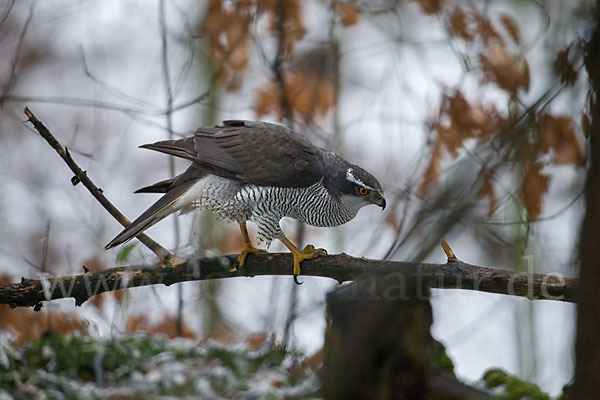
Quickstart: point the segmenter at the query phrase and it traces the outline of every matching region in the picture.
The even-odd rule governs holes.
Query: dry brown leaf
[[[259,117],[266,115],[270,113],[277,113],[280,117],[282,113],[280,101],[279,88],[275,82],[269,82],[265,87],[258,90],[256,97],[254,108],[255,113]]]
[[[255,332],[257,333],[250,334],[246,339],[246,346],[249,350],[254,351],[259,350],[264,344],[267,340],[269,335],[265,332]]]
[[[480,189],[477,195],[481,198],[488,198],[489,202],[488,211],[488,215],[491,216],[496,208],[498,203],[496,194],[492,180],[490,176],[486,176]]]
[[[452,36],[457,36],[465,40],[469,41],[473,41],[473,34],[469,25],[468,20],[467,14],[462,10],[458,8],[451,13],[448,24],[449,32]]]
[[[307,359],[302,362],[301,367],[304,369],[318,370],[322,365],[323,361],[324,351],[323,347],[314,353]]]
[[[100,309],[104,303],[105,297],[110,292],[106,293],[107,292],[93,296],[90,300],[92,305],[93,304],[96,308]]]
[[[431,189],[431,187],[437,183],[439,179],[439,174],[442,158],[443,153],[442,148],[442,142],[437,139],[432,142],[431,147],[431,151],[429,161],[423,175],[423,179],[419,188],[417,192],[420,197],[424,197],[428,194]]]
[[[135,332],[142,331],[152,335],[156,335],[161,334],[165,335],[171,339],[177,337],[176,317],[169,315],[165,315],[160,322],[153,324],[143,315],[129,317],[126,324],[126,332]],[[180,337],[187,338],[195,338],[195,335],[183,320],[181,329],[182,331]]]
[[[585,166],[586,158],[583,150],[579,144],[571,118],[567,116],[555,116],[548,114],[544,114],[539,119],[539,124],[540,150],[543,152],[554,151],[554,160],[555,164],[560,165],[569,164],[581,166]]]
[[[17,346],[38,338],[43,334],[50,331],[64,334],[82,329],[82,323],[76,315],[59,312],[52,312],[49,317],[46,312],[36,312],[29,308],[10,308],[10,306],[2,304],[0,307],[0,330],[10,332],[15,335],[14,341]],[[8,284],[12,283],[12,279],[9,275],[2,274],[0,277],[0,284]],[[47,323],[50,322],[50,327]]]
[[[450,119],[451,123],[455,128],[457,136],[461,143],[465,138],[473,137],[480,128],[481,120],[485,115],[479,112],[475,113],[475,110],[460,91],[456,91],[454,96],[450,97],[449,100],[447,114]]]
[[[478,35],[484,43],[489,45],[493,43],[503,45],[503,39],[494,28],[492,23],[488,17],[484,15],[480,14],[474,14],[473,17],[475,21],[475,30]]]
[[[289,82],[286,86],[286,91],[291,104],[294,109],[305,117],[309,117],[316,114],[325,115],[334,103],[334,92],[332,83],[328,80],[323,78],[318,75],[304,72],[292,73]]]
[[[518,44],[520,41],[519,29],[514,19],[510,16],[506,14],[503,14],[500,19],[502,24],[506,30],[507,30],[511,37],[514,42]]]
[[[527,136],[523,133],[520,137],[514,139],[514,141],[507,145],[514,147],[515,152],[516,160],[524,165],[530,165],[534,164],[537,160],[539,156],[539,145],[530,141]]]
[[[436,121],[432,121],[429,125],[437,134],[432,141],[430,159],[424,172],[423,181],[418,192],[420,196],[426,195],[430,189],[439,179],[440,162],[445,148],[451,156],[456,157],[459,149],[463,147],[465,140],[472,139],[483,139],[500,132],[507,122],[493,106],[485,106],[481,104],[471,103],[467,100],[461,91],[457,90],[451,94],[445,93],[441,102],[439,114]],[[491,207],[495,207],[495,203]],[[490,197],[491,200],[496,200]]]
[[[224,3],[218,0],[210,0],[206,18],[202,30],[203,35],[208,39],[210,56],[216,75],[216,80],[232,91],[240,87],[242,74],[248,66],[248,55],[249,27],[252,21],[252,10],[254,6],[251,1],[237,1],[233,7],[226,7]]]
[[[462,133],[463,131],[456,130],[454,125],[448,126],[450,127],[439,126],[437,130],[439,140],[441,140],[446,148],[454,158],[457,154],[457,150],[462,147],[463,140]]]
[[[447,116],[449,121],[449,126],[444,126],[444,130],[440,132],[449,151],[453,154],[465,139],[476,137],[483,137],[498,132],[501,127],[505,122],[494,107],[485,107],[480,104],[473,104],[468,102],[461,91],[456,91],[452,96],[444,95],[444,99],[442,103],[441,116]]]
[[[348,27],[356,24],[359,20],[360,11],[353,3],[345,1],[336,1],[334,7],[335,12],[340,18],[342,25]]]
[[[271,376],[269,382],[272,387],[278,388],[282,387],[287,383],[279,376]]]
[[[485,81],[496,83],[498,87],[513,95],[519,89],[529,90],[529,67],[527,61],[518,56],[510,54],[504,45],[497,44],[488,47],[488,53],[480,56],[480,62]]]
[[[303,24],[301,18],[302,14],[301,5],[302,3],[298,0],[287,0],[282,2],[278,0],[263,0],[259,2],[261,10],[269,14],[270,18],[269,30],[273,34],[280,37],[280,53],[285,58],[290,58],[293,53],[294,46],[296,42],[303,38],[306,32],[306,29]]]
[[[226,345],[232,343],[236,337],[234,330],[230,326],[223,324],[221,324],[214,333],[211,338],[217,342],[221,344]]]
[[[416,2],[420,4],[425,13],[430,15],[437,14],[441,11],[444,1],[445,0],[413,0]]]
[[[386,224],[392,228],[392,229],[397,230],[400,226],[402,222],[401,218],[396,211],[397,210],[391,209],[387,214],[385,218]]]
[[[148,318],[143,315],[139,315],[137,316],[129,316],[126,325],[126,330],[127,332],[131,332],[144,331],[149,326],[149,322]]]
[[[14,342],[18,345],[31,341],[50,331],[62,334],[81,330],[83,326],[77,315],[59,312],[52,312],[49,316],[44,312],[36,312],[28,308],[20,308],[12,309],[7,305],[2,304],[0,307],[0,329],[4,331],[12,332],[15,336]]]
[[[542,173],[543,165],[538,162],[524,169],[521,181],[519,197],[528,211],[528,218],[530,221],[539,217],[541,213],[543,197],[549,188],[550,178],[548,175]]]
[[[560,81],[570,86],[574,85],[577,79],[577,73],[573,65],[569,60],[570,46],[558,52],[555,59],[553,66],[555,71],[560,77]]]
[[[317,74],[304,71],[287,73],[285,87],[285,93],[287,98],[287,102],[291,107],[294,112],[303,116],[305,120],[311,120],[318,115],[325,116],[334,104],[334,90],[331,81]],[[258,117],[275,112],[279,117],[283,117],[283,110],[281,104],[281,98],[280,87],[274,82],[269,82],[267,86],[258,91],[254,109]]]

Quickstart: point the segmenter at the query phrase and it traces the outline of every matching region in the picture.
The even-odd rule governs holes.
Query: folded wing
[[[260,122],[242,121],[225,121],[223,126],[198,129],[193,137],[176,140],[164,141],[142,146],[142,147],[185,158],[192,161],[207,172],[227,178],[261,186],[300,187],[310,186],[322,178],[324,172],[322,150],[311,143],[301,135],[282,126]]]

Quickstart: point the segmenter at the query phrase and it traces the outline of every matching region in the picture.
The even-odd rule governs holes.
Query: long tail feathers
[[[183,196],[196,181],[190,180],[171,189],[148,209],[137,218],[112,240],[105,246],[105,250],[112,248],[126,242],[171,214],[179,210],[185,204],[176,204],[177,200]]]
[[[152,185],[138,189],[135,193],[166,193],[162,197],[136,219],[105,246],[106,251],[131,239],[163,219],[167,216],[189,205],[184,202],[179,201],[193,185],[206,176],[207,172],[202,169],[194,162],[185,172],[173,178],[161,181]],[[166,141],[140,146],[147,148],[169,154],[191,159],[193,160],[194,148],[194,143],[190,138],[171,141]]]
[[[124,243],[130,240],[151,226],[155,224],[161,220],[169,214],[156,218],[158,216],[153,216],[142,221],[138,218],[126,228],[110,242],[106,245],[104,249],[108,250],[119,245]]]

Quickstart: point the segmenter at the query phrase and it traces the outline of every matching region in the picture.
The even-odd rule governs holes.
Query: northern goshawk
[[[338,155],[314,145],[303,136],[283,126],[261,122],[231,120],[224,121],[223,125],[198,129],[192,137],[158,142],[140,146],[192,161],[191,166],[182,174],[136,191],[136,193],[166,193],[104,247],[109,249],[127,241],[174,212],[185,213],[197,208],[209,210],[228,220],[238,222],[244,241],[244,247],[238,259],[241,267],[249,253],[265,252],[252,246],[246,227],[247,220],[257,223],[257,240],[268,245],[274,239],[280,239],[293,255],[294,263],[293,272],[296,277],[300,274],[300,262],[326,252],[309,245],[300,251],[284,234],[278,224],[283,217],[288,216],[314,226],[329,227],[343,224],[353,219],[361,207],[372,204],[385,208],[386,203],[381,186],[375,177],[359,166],[351,164]]]

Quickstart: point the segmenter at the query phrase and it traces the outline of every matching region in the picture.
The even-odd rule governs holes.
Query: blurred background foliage
[[[109,198],[130,218],[140,214],[154,199],[131,191],[181,170],[185,163],[135,149],[139,144],[190,134],[196,126],[216,124],[223,119],[259,119],[283,123],[373,172],[383,184],[389,205],[384,214],[365,208],[353,222],[336,229],[304,228],[285,220],[284,227],[296,241],[309,241],[330,251],[377,258],[442,262],[438,243],[445,237],[463,260],[478,264],[574,276],[573,257],[583,206],[581,202],[589,127],[589,89],[583,63],[583,46],[593,26],[593,1],[507,1],[395,0],[355,1],[315,0],[165,1],[0,1],[0,187],[0,264],[4,281],[47,274],[79,274],[82,264],[95,271],[118,263],[153,262],[151,254],[138,245],[104,253],[102,247],[120,229],[81,187],[71,187],[65,166],[22,120],[25,104],[54,132]],[[81,330],[102,336],[139,331],[194,338],[214,338],[223,343],[257,332],[316,353],[323,344],[324,294],[337,284],[312,277],[299,290],[288,278],[268,277],[223,282],[186,283],[174,288],[150,287],[100,295],[77,311],[70,300],[49,305],[44,313],[0,307],[0,325],[6,341],[27,342],[44,332]],[[537,303],[485,294],[435,291],[433,335],[447,346],[459,377],[474,381],[490,366],[500,366],[556,394],[572,377],[573,305]],[[163,222],[147,232],[181,256],[238,252],[242,244],[236,227],[222,223],[207,213]]]

